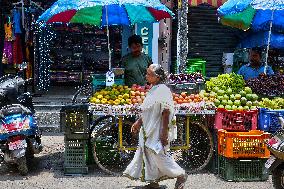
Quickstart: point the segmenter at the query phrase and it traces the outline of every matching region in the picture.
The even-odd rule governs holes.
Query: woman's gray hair
[[[156,75],[160,78],[160,83],[166,83],[167,81],[167,74],[164,70],[162,66],[158,64],[151,64],[149,67],[154,73]]]

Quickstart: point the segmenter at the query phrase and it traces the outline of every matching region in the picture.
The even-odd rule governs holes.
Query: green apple
[[[233,105],[232,108],[232,110],[237,110],[239,108],[235,105]]]
[[[230,95],[230,100],[233,101],[235,101],[235,95],[233,94]]]
[[[214,106],[219,106],[221,103],[219,99],[215,99],[214,104],[216,105]]]
[[[225,109],[230,110],[232,110],[232,106],[228,105],[227,106],[226,104]]]
[[[236,94],[235,96],[236,100],[240,100],[242,96],[240,94]]]
[[[247,101],[248,100],[244,97],[242,97],[241,99],[241,103],[244,107],[246,105]]]
[[[242,92],[241,90],[239,94],[243,97],[247,96],[246,95],[246,92],[242,90]]]
[[[235,104],[230,100],[228,100],[227,103],[229,106],[233,106]]]
[[[226,104],[227,106],[227,100],[222,100],[221,104],[225,106]]]
[[[243,111],[244,109],[241,105],[240,107],[239,105],[238,110]]]
[[[249,101],[245,104],[249,107],[250,107],[254,104],[250,101]]]
[[[229,100],[230,99],[228,95],[225,94],[223,97],[225,97],[222,99],[226,100]]]
[[[250,108],[248,106],[244,106],[244,110],[249,110]]]
[[[226,108],[222,105],[219,105],[218,108]]]
[[[239,106],[241,105],[241,101],[239,100],[235,100],[234,105]]]
[[[245,90],[243,90],[247,93],[245,94],[252,94],[252,89],[249,87],[245,87]]]
[[[226,95],[231,95],[233,92],[231,88],[228,88],[226,92],[228,94]]]

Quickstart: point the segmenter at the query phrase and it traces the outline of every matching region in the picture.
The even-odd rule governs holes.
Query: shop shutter
[[[188,31],[189,49],[188,58],[201,57],[207,61],[206,68],[206,72],[208,77],[214,77],[223,72],[222,60],[223,52],[233,52],[239,41],[239,36],[242,32],[242,31],[231,28],[221,25],[221,23],[218,23],[217,9],[213,7],[207,6],[199,6],[195,7],[189,7],[188,21],[189,31]]]

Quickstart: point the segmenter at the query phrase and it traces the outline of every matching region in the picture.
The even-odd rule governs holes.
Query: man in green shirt
[[[146,84],[146,78],[147,69],[152,63],[152,62],[151,58],[146,55],[147,54],[142,53],[142,49],[143,45],[142,42],[142,38],[138,35],[134,35],[128,38],[128,45],[132,52],[128,54],[123,57],[121,61],[122,65],[121,66],[126,69],[125,70],[125,84],[130,87],[134,84],[137,84],[142,86]]]

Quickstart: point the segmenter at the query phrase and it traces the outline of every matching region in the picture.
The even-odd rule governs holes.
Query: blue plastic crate
[[[270,132],[274,132],[280,129],[281,127],[281,126],[278,119],[279,115],[284,118],[284,110],[271,110],[264,108],[260,108],[259,111],[259,120],[258,125],[259,129],[265,131]]]

